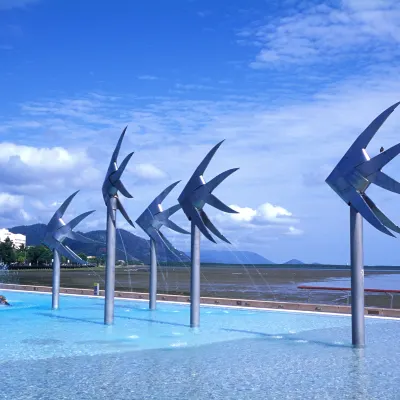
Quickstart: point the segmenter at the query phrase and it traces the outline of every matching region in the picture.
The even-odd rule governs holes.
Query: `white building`
[[[26,236],[21,234],[14,234],[9,231],[6,229],[0,229],[0,242],[4,242],[7,237],[13,242],[15,248],[19,248],[22,245],[26,246]]]

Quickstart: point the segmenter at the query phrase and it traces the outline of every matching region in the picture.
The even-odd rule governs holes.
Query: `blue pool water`
[[[61,310],[50,311],[51,297],[47,294],[39,294],[3,291],[13,307],[0,306],[0,399],[162,399],[400,399],[397,388],[400,377],[398,362],[400,354],[400,321],[377,318],[367,318],[367,348],[363,351],[351,348],[351,319],[346,316],[338,316],[215,307],[202,307],[201,328],[196,331],[188,327],[189,306],[161,302],[157,311],[148,311],[146,302],[116,300],[115,326],[103,326],[103,299],[68,296],[61,296]]]

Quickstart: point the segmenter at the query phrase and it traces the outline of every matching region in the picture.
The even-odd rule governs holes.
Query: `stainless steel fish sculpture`
[[[80,264],[86,264],[87,262],[83,260],[72,250],[67,246],[63,244],[64,240],[68,238],[82,242],[91,243],[95,243],[94,241],[72,230],[82,221],[82,220],[94,212],[94,210],[86,212],[76,217],[66,224],[63,219],[64,214],[73,199],[79,191],[77,191],[67,198],[55,213],[48,224],[45,236],[43,243],[52,250],[58,251],[59,254],[62,255],[73,262]]]
[[[113,197],[117,199],[117,208],[121,213],[127,222],[133,227],[135,226],[127,213],[120,200],[118,196],[118,191],[124,196],[128,198],[132,198],[133,197],[127,190],[121,181],[121,177],[131,158],[134,152],[129,153],[118,167],[117,160],[121,146],[122,142],[124,138],[127,127],[125,127],[119,139],[115,149],[112,155],[111,159],[102,188],[102,190],[104,201],[108,209],[109,200]]]
[[[185,234],[189,234],[191,233],[180,227],[172,221],[169,218],[181,208],[180,204],[175,205],[165,210],[162,207],[162,202],[180,181],[177,181],[169,186],[158,195],[138,218],[136,222],[150,238],[157,242],[160,238],[162,242],[166,243],[166,238],[159,229],[164,226],[179,233]]]
[[[178,199],[178,201],[188,219],[195,224],[206,238],[215,243],[215,240],[210,232],[226,243],[230,243],[224,235],[220,233],[204,211],[203,208],[207,203],[221,211],[229,213],[238,213],[225,204],[214,195],[212,193],[216,187],[220,184],[230,175],[240,168],[230,169],[218,175],[206,183],[203,175],[208,165],[218,149],[224,141],[222,141],[214,146],[199,165],[184,188]]]
[[[367,195],[366,191],[372,183],[392,192],[400,194],[400,183],[395,180],[380,170],[400,153],[400,143],[392,147],[385,151],[381,147],[381,152],[371,159],[367,152],[366,148],[378,130],[400,103],[398,102],[381,113],[359,136],[333,170],[326,180],[326,182],[347,204],[351,206],[360,213],[362,217],[378,230],[390,236],[394,236],[391,230],[400,234],[400,228],[385,215]]]

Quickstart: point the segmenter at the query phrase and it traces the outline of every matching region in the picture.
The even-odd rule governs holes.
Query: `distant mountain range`
[[[201,250],[201,262],[204,263],[231,264],[274,264],[273,262],[258,254],[254,252],[246,251],[234,251],[226,250],[228,251],[218,250]],[[190,253],[186,254],[190,257]]]
[[[140,261],[145,263],[149,263],[150,251],[149,241],[122,229],[117,229],[117,248],[116,257],[120,260],[127,260]],[[98,230],[84,233],[80,233],[96,242],[92,244],[90,243],[84,243],[66,239],[65,244],[77,253],[81,252],[87,255],[101,257],[105,256],[106,250],[106,230]],[[46,232],[46,225],[42,224],[36,224],[28,226],[19,226],[8,229],[13,233],[18,233],[26,236],[27,246],[33,245],[34,246],[41,244]],[[165,244],[160,241],[157,245],[158,262],[190,262],[189,257],[184,253],[178,250],[169,242]]]
[[[305,264],[305,263],[297,259],[292,259],[288,261],[283,264],[294,265],[301,265]]]
[[[296,259],[292,259],[282,264],[278,264],[264,257],[257,253],[248,251],[218,250],[201,250],[201,262],[204,263],[229,264],[245,264],[262,265],[305,265],[305,263],[300,260]],[[190,257],[190,251],[185,253]]]
[[[150,251],[149,241],[122,229],[117,229],[117,250],[116,255],[117,259],[149,263]],[[201,263],[229,264],[265,264],[273,265],[275,263],[257,253],[248,251],[220,250],[201,250]],[[106,252],[106,230],[97,230],[84,233],[80,232],[83,235],[95,241],[95,243],[84,243],[66,239],[65,244],[77,253],[81,252],[87,255],[99,257],[104,257]],[[185,253],[177,249],[169,242],[164,243],[160,241],[157,245],[158,262],[181,262],[190,263],[190,253]],[[46,232],[46,225],[42,224],[36,224],[27,226],[19,226],[8,229],[13,233],[17,233],[25,235],[27,240],[27,246],[41,244]],[[293,259],[283,264],[300,265],[305,263],[299,260]]]
[[[278,264],[264,257],[257,253],[248,251],[214,250],[201,250],[201,262],[204,263],[229,264],[234,264],[273,265],[282,265],[282,264]],[[296,259],[291,259],[283,264],[286,265],[305,265],[305,263],[300,260]],[[190,251],[185,253],[190,257]]]
[[[210,250],[201,250],[201,261],[204,263],[213,263],[236,264],[274,264],[273,262],[258,254],[258,253],[247,251],[234,251],[226,250],[228,251]]]

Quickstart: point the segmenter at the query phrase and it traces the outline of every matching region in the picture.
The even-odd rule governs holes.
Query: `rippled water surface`
[[[194,330],[188,327],[189,305],[160,303],[157,311],[148,311],[146,302],[116,300],[115,326],[109,327],[103,325],[103,299],[62,296],[60,311],[50,311],[51,297],[46,294],[34,294],[10,291],[5,293],[13,307],[0,306],[1,337],[0,342],[0,399],[278,399],[396,399],[400,372],[398,368],[400,321],[367,318],[367,348],[363,351],[351,348],[351,322],[349,317],[255,310],[230,309],[215,307],[203,307],[201,314],[201,329]]]

